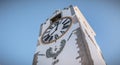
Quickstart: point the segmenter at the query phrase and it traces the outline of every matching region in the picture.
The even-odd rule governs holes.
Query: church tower
[[[46,22],[42,24],[40,28],[40,32],[39,34],[37,48],[34,57],[33,61],[33,65],[106,65],[105,61],[104,60],[100,49],[96,42],[95,37],[93,36],[97,35],[95,33],[84,17],[80,11],[77,6],[70,6],[67,8],[62,9],[64,10],[56,10],[52,16],[46,20]]]

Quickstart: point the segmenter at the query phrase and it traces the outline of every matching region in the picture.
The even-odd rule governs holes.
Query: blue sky
[[[32,65],[33,56],[35,51],[38,37],[40,29],[40,24],[46,21],[46,19],[50,17],[54,11],[58,9],[62,9],[65,7],[67,7],[72,4],[78,6],[81,11],[86,18],[89,23],[92,27],[96,33],[96,39],[101,49],[105,60],[108,65],[120,65],[120,61],[119,63],[120,57],[120,37],[120,13],[120,1],[92,1],[74,0],[42,0],[31,1],[25,0],[18,1],[12,0],[10,1],[6,0],[4,1],[0,1],[0,64],[3,65]]]

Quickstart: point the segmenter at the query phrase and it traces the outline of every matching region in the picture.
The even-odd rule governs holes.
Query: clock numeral
[[[44,33],[47,34],[52,30],[49,29]]]
[[[49,39],[49,43],[53,38],[53,36],[52,35]]]
[[[45,35],[44,33],[43,39],[49,36],[49,34],[47,32]]]
[[[63,34],[66,32],[64,31],[59,31]]]
[[[44,39],[44,41],[49,41],[50,42],[53,38],[53,36],[47,35],[46,35]]]
[[[52,25],[48,28],[50,29],[54,28]]]
[[[43,37],[45,42],[46,41],[50,38],[50,35],[48,34]]]
[[[66,21],[66,22],[62,24],[65,25],[69,23],[70,23],[70,21]]]
[[[62,29],[68,28],[70,26],[68,25],[64,25]]]
[[[63,24],[69,19],[65,19],[62,23]]]
[[[44,36],[43,39],[45,41],[49,41],[50,42],[53,38],[53,36],[52,36],[48,34]]]
[[[63,29],[68,28],[69,27],[70,19],[66,19],[66,20],[62,22],[63,26],[62,30]]]
[[[55,34],[55,39],[58,39],[59,35],[58,37],[58,34]]]
[[[66,19],[61,23],[64,25],[68,24],[69,22],[70,24],[70,19]]]

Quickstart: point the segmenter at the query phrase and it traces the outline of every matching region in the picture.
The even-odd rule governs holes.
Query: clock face
[[[69,17],[64,17],[52,23],[46,30],[43,34],[41,40],[42,38],[42,42],[46,44],[50,43],[55,41],[61,37],[67,32],[70,27],[72,23],[72,19]]]

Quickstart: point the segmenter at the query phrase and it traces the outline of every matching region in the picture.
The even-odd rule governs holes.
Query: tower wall
[[[104,59],[103,59],[101,51],[99,47],[96,42],[95,38],[93,37],[96,35],[92,28],[84,17],[80,11],[77,6],[70,6],[67,8],[62,9],[64,10],[56,10],[52,16],[47,19],[45,23],[44,23],[40,26],[40,30],[41,30],[38,38],[38,42],[36,51],[34,57],[33,61],[33,65],[106,65]],[[65,17],[71,18],[72,22],[68,29],[67,29],[63,35],[62,35],[57,39],[55,41],[46,43],[42,42],[43,37],[45,34],[45,33],[50,26],[54,24],[54,23],[58,21],[63,22],[66,20],[61,19]],[[59,24],[57,26],[59,30],[64,25],[60,24]],[[53,27],[52,31],[59,34],[63,34],[58,31],[60,30],[56,31],[55,32]],[[56,20],[57,19],[59,20]]]

